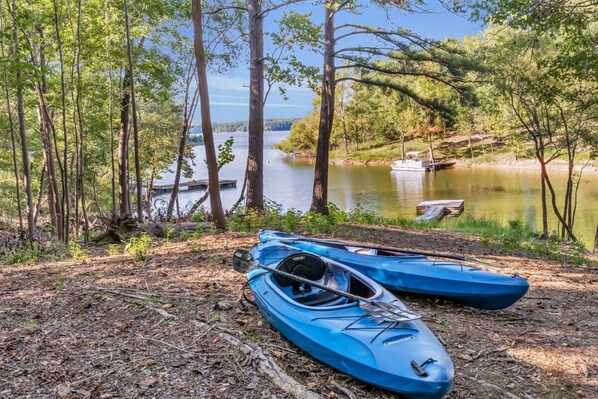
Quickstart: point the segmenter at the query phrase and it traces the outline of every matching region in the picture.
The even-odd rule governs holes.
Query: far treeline
[[[280,118],[275,118],[273,119],[265,119],[263,124],[264,128],[264,131],[290,131],[292,124],[298,119]],[[232,122],[216,123],[214,130],[217,133],[244,132],[248,132],[249,125],[248,121],[239,121],[237,122]]]
[[[215,149],[209,99],[209,74],[235,70],[242,65],[249,65],[248,150],[246,174],[237,207],[259,212],[264,209],[263,184],[264,107],[273,87],[284,97],[285,87],[307,85],[317,93],[313,114],[294,126],[289,146],[307,149],[316,153],[311,212],[328,214],[328,166],[331,147],[350,151],[361,142],[375,140],[390,141],[413,135],[431,136],[449,128],[465,132],[496,131],[516,141],[517,137],[529,139],[541,169],[544,231],[546,235],[549,209],[562,225],[561,237],[575,241],[574,227],[577,184],[581,175],[572,168],[581,152],[596,156],[598,58],[596,54],[598,1],[475,0],[439,2],[450,10],[490,24],[488,30],[477,37],[454,40],[434,40],[395,24],[390,17],[377,26],[361,23],[360,15],[366,6],[402,15],[401,21],[426,10],[426,1],[342,0],[301,1],[221,0],[10,0],[0,3],[0,50],[2,97],[0,106],[0,221],[2,230],[17,231],[26,242],[42,230],[65,242],[87,236],[98,220],[106,224],[189,219],[209,197],[211,211],[205,215],[223,230],[227,224],[219,192],[218,171],[234,158],[231,141]],[[196,162],[188,142],[190,126],[200,116],[209,175],[209,191],[185,213],[178,207],[178,188],[183,177],[190,178]],[[175,187],[163,210],[152,206],[152,183],[172,167]],[[556,190],[545,167],[557,157],[569,160],[569,178],[564,193]],[[318,66],[304,64],[299,56],[303,50],[323,55]],[[270,31],[264,31],[264,19],[271,18]]]

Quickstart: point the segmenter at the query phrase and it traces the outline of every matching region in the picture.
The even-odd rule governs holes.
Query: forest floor
[[[83,263],[43,261],[32,265],[0,266],[0,398],[269,398],[289,397],[260,372],[256,362],[223,338],[224,332],[260,348],[301,385],[325,398],[395,398],[392,393],[368,386],[319,363],[280,336],[251,305],[243,307],[239,301],[244,276],[231,270],[231,252],[238,247],[249,247],[257,241],[254,233],[228,233],[203,236],[195,240],[163,242],[152,250],[150,259],[144,263],[123,255],[108,256],[106,247],[91,248],[92,255]],[[455,364],[454,386],[447,398],[598,398],[598,274],[596,269],[513,255],[497,255],[474,238],[453,233],[415,231],[398,228],[349,227],[340,235],[352,239],[410,248],[457,252],[506,265],[502,273],[516,273],[527,278],[532,288],[523,299],[506,311],[482,311],[429,298],[398,295],[408,306],[423,315],[423,320],[445,345]]]

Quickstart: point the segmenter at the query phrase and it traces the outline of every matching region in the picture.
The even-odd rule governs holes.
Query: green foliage
[[[35,262],[39,259],[42,254],[42,250],[38,244],[34,242],[32,242],[24,248],[19,251],[14,252],[9,254],[5,256],[6,262],[10,264],[30,264]]]
[[[232,148],[234,144],[234,139],[231,135],[223,144],[218,144],[218,156],[217,163],[219,169],[225,165],[230,163],[234,161],[235,157]]]
[[[70,255],[75,262],[78,262],[85,263],[90,254],[87,250],[82,247],[81,247],[80,243],[79,243],[75,241],[70,241],[68,244],[68,250],[70,254]]]
[[[142,261],[147,261],[149,258],[149,251],[153,244],[153,238],[146,233],[142,233],[140,236],[131,238],[129,242],[125,245],[125,253],[134,257],[135,260]]]
[[[115,256],[120,254],[121,252],[120,246],[117,244],[109,244],[108,247],[107,252],[109,256]]]

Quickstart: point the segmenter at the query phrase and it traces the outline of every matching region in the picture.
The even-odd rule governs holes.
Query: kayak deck
[[[525,279],[516,275],[506,275],[494,273],[453,261],[446,261],[417,254],[382,248],[363,246],[353,243],[345,245],[340,242],[321,242],[290,234],[270,231],[262,231],[259,240],[284,243],[300,250],[323,256],[345,264],[371,278],[389,289],[438,297],[465,305],[483,309],[496,310],[511,306],[527,293],[529,285]]]
[[[257,303],[266,319],[284,336],[308,353],[323,362],[362,381],[397,392],[406,398],[436,399],[442,397],[451,387],[454,373],[452,363],[443,347],[421,320],[395,321],[383,321],[366,314],[356,301],[332,296],[314,287],[304,293],[305,286],[287,285],[273,274],[256,268],[249,275],[250,285]],[[384,302],[393,303],[406,309],[402,303],[379,285],[365,276],[339,263],[322,258],[326,264],[326,271],[317,282],[357,295]],[[277,243],[257,244],[252,251],[255,259],[274,267],[285,257],[301,251],[297,249]],[[417,375],[416,367],[423,365],[425,375]],[[426,363],[431,358],[435,360]]]

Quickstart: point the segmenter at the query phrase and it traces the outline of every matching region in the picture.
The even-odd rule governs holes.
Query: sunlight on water
[[[541,213],[539,172],[534,170],[485,168],[458,168],[432,173],[392,171],[386,166],[342,165],[330,165],[329,200],[344,210],[359,206],[390,216],[415,217],[415,207],[420,201],[432,199],[465,199],[465,213],[478,218],[484,217],[505,223],[511,219],[519,219],[536,227],[540,222]],[[291,158],[271,147],[286,136],[289,132],[269,132],[265,134],[264,171],[265,196],[288,208],[307,210],[310,204],[313,180],[313,164],[308,160]],[[588,247],[592,241],[598,219],[598,172],[586,170],[580,189],[575,230]],[[247,153],[247,133],[216,134],[216,144],[222,143],[230,136],[234,137],[235,162],[223,167],[220,173],[220,179],[238,179],[237,189],[222,189],[223,206],[230,207],[238,198],[242,183]],[[196,146],[193,151],[196,155],[194,180],[208,178],[204,160],[204,146]],[[204,191],[180,191],[181,208],[200,197]],[[556,189],[562,192],[566,181],[565,171],[550,171]],[[172,173],[165,173],[156,184],[173,182]],[[161,206],[161,200],[167,200],[169,195],[162,195],[155,206]],[[551,221],[551,229],[556,229],[556,223]]]

